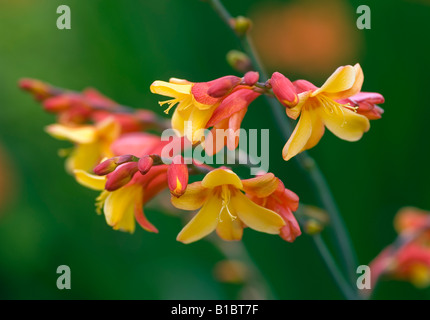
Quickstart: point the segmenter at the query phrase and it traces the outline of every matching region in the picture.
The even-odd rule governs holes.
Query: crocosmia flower
[[[283,159],[288,160],[297,154],[313,147],[319,142],[323,135],[326,127],[334,134],[343,140],[352,141],[357,141],[362,137],[363,133],[368,131],[370,127],[369,120],[366,116],[358,113],[355,106],[348,103],[343,104],[341,99],[347,99],[359,93],[361,89],[364,77],[360,64],[344,66],[337,69],[320,88],[305,80],[299,80],[294,82],[299,99],[298,104],[291,108],[286,108],[287,115],[292,119],[296,119],[300,116],[299,120],[294,131],[284,147],[283,152]]]
[[[97,199],[97,205],[98,213],[104,212],[107,224],[113,227],[113,229],[134,233],[135,227],[135,220],[139,223],[141,227],[150,232],[158,232],[157,228],[147,220],[143,211],[143,206],[160,192],[167,187],[167,173],[168,165],[163,165],[152,167],[144,176],[137,170],[137,162],[130,162],[119,165],[113,172],[106,176],[99,176],[91,174],[82,170],[74,170],[75,176],[80,184],[94,190],[102,191],[100,195]],[[142,156],[149,154],[160,153],[163,145],[159,137],[148,134],[140,133],[131,133],[123,136],[114,142],[112,146],[112,151],[116,154],[124,154],[128,153]]]
[[[170,109],[177,105],[172,117],[172,128],[178,130],[181,135],[186,137],[194,143],[200,142],[205,128],[208,121],[217,107],[225,96],[236,86],[240,83],[241,78],[233,76],[226,76],[212,81],[200,83],[194,83],[184,80],[172,78],[169,82],[159,81],[153,82],[150,88],[151,92],[173,98],[173,99],[160,102],[160,105],[168,104],[168,108],[164,111],[168,113]],[[187,123],[191,123],[191,128],[186,128]]]
[[[278,180],[271,173],[243,181],[231,170],[220,168],[209,172],[202,181],[189,184],[185,193],[180,198],[172,197],[171,201],[175,207],[186,210],[200,210],[178,235],[177,240],[186,243],[197,241],[215,230],[220,237],[225,240],[238,240],[242,238],[243,230],[246,226],[258,231],[273,234],[280,234],[281,230],[286,224],[283,218],[277,213],[257,204],[246,196],[247,191],[264,198],[274,192],[278,186]]]

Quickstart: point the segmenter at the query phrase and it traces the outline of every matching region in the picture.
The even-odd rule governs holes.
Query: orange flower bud
[[[188,168],[184,161],[183,157],[180,154],[174,157],[172,162],[169,166],[167,172],[168,186],[172,195],[176,197],[180,197],[181,195],[185,193],[188,183],[188,179],[189,177],[188,172]]]
[[[294,107],[298,102],[298,97],[296,93],[295,88],[292,82],[286,77],[278,72],[274,72],[270,80],[270,83],[272,87],[274,93],[277,98],[285,107],[290,108]]]
[[[129,162],[124,164],[123,164],[116,168],[111,174],[108,178],[106,182],[105,189],[108,191],[114,191],[122,187],[132,180],[134,175],[138,170],[138,166],[137,162]]]

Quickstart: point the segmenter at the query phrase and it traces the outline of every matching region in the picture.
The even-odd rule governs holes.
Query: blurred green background
[[[58,86],[78,90],[91,86],[122,104],[151,109],[163,114],[157,104],[158,96],[150,95],[149,86],[154,79],[166,80],[172,76],[197,81],[205,81],[235,72],[225,63],[225,53],[239,47],[234,37],[204,1],[192,0],[96,0],[88,1],[66,0],[1,0],[0,5],[0,136],[2,189],[0,215],[0,299],[235,299],[240,286],[219,283],[214,277],[213,265],[224,258],[207,240],[186,246],[175,241],[182,221],[156,210],[146,210],[148,217],[161,230],[158,235],[138,230],[132,235],[114,231],[94,211],[95,192],[80,187],[64,170],[63,160],[57,156],[57,149],[65,147],[67,143],[53,140],[42,129],[55,120],[53,116],[44,113],[35,101],[17,88],[17,81],[23,77],[37,78]],[[351,143],[339,140],[327,132],[320,144],[310,151],[322,168],[337,200],[357,250],[360,264],[368,264],[395,236],[391,220],[400,207],[410,205],[430,210],[429,127],[430,110],[427,96],[430,70],[429,53],[430,1],[371,1],[290,1],[236,0],[224,2],[233,15],[248,15],[255,17],[254,34],[270,71],[279,70],[292,79],[305,77],[319,86],[339,65],[361,63],[365,76],[364,91],[380,91],[386,98],[384,119],[372,122],[372,128],[359,142]],[[304,234],[292,244],[283,242],[280,238],[246,230],[243,242],[280,299],[335,299],[342,298],[308,237]],[[293,162],[285,163],[281,157],[282,141],[272,123],[264,99],[259,99],[250,107],[243,126],[247,128],[271,128],[271,171],[282,177],[287,187],[297,192],[304,203],[316,203],[311,190]],[[430,299],[430,290],[418,290],[408,283],[383,280],[376,293],[376,299]],[[371,30],[360,31],[355,27],[356,9],[361,4],[370,5],[372,15]],[[72,30],[58,30],[56,8],[62,4],[70,5],[72,13]],[[58,290],[56,268],[63,264],[70,266],[72,273],[72,290]],[[282,14],[271,35],[267,25],[274,8],[296,18],[284,32]],[[323,4],[331,9],[314,19],[307,9]],[[319,21],[306,32],[303,21]],[[326,30],[315,38],[314,30]],[[272,53],[277,53],[276,67]],[[294,43],[295,38],[305,43]]]

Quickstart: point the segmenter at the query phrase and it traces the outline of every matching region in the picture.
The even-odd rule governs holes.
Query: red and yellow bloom
[[[296,119],[300,116],[299,120],[294,131],[284,147],[283,152],[283,158],[287,161],[297,154],[313,147],[319,142],[323,135],[326,127],[334,134],[343,140],[352,141],[357,141],[362,137],[363,133],[368,131],[370,127],[369,120],[367,117],[357,112],[357,108],[348,103],[342,103],[342,100],[352,97],[360,92],[364,78],[362,69],[358,63],[354,66],[344,66],[337,69],[319,89],[308,81],[300,80],[293,82],[299,97],[299,101],[297,105],[290,108],[286,108],[287,115],[292,119]]]
[[[158,232],[157,228],[148,221],[143,212],[143,206],[160,192],[167,187],[167,165],[161,165],[152,168],[144,175],[137,171],[137,163],[128,162],[117,167],[115,171],[106,176],[96,176],[82,170],[74,170],[75,176],[80,184],[94,190],[103,191],[97,199],[98,214],[102,209],[105,216],[107,224],[113,227],[113,229],[134,233],[135,227],[135,219],[146,231]],[[164,145],[160,138],[153,135],[141,133],[131,133],[123,136],[113,143],[112,149],[115,154],[135,154],[141,156],[148,154],[160,153],[161,149]],[[127,171],[131,175],[128,180],[123,183],[117,179],[122,179],[115,172]],[[131,163],[136,165],[136,171],[127,168]]]
[[[200,210],[178,235],[177,240],[186,243],[197,241],[215,230],[220,237],[225,240],[238,240],[242,238],[243,230],[246,226],[258,231],[273,234],[280,234],[287,223],[279,214],[252,201],[246,194],[254,195],[262,198],[267,197],[278,189],[279,180],[270,173],[252,179],[242,180],[231,170],[221,168],[214,170],[207,174],[201,182],[196,182],[189,185],[185,193],[180,198],[172,197],[171,201],[175,207],[186,210]]]

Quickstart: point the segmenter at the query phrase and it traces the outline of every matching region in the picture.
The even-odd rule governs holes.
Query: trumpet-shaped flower
[[[134,233],[135,227],[135,220],[146,230],[152,232],[158,232],[155,226],[148,221],[144,214],[143,206],[160,192],[167,187],[167,165],[162,165],[151,168],[145,175],[127,168],[131,164],[138,164],[135,162],[129,162],[119,165],[114,172],[106,176],[97,176],[81,170],[74,170],[75,177],[80,184],[94,190],[102,191],[100,195],[97,199],[97,212],[100,213],[103,209],[107,224],[113,227],[113,229]],[[142,156],[161,152],[161,148],[164,146],[159,137],[148,134],[140,133],[134,133],[125,135],[120,138],[112,145],[112,149],[115,154],[124,154],[128,153]],[[118,180],[122,178],[114,175],[122,171],[127,171],[131,174],[130,179],[122,183]],[[116,181],[117,186],[114,186]]]
[[[224,97],[240,83],[241,79],[234,76],[227,76],[209,82],[199,83],[194,83],[184,80],[172,78],[169,82],[159,81],[154,81],[150,87],[151,92],[173,98],[173,99],[160,102],[160,105],[168,104],[168,108],[164,112],[168,113],[170,109],[177,105],[172,117],[172,128],[178,130],[181,136],[185,136],[193,143],[200,142],[203,135],[203,130],[207,127],[207,123],[213,113]],[[186,127],[187,122],[191,124],[191,128]]]
[[[171,200],[173,205],[178,208],[186,210],[200,210],[178,235],[177,240],[187,244],[198,240],[209,234],[216,229],[217,234],[224,240],[241,240],[243,232],[243,228],[247,226],[255,230],[271,234],[279,234],[286,223],[279,214],[255,203],[241,191],[257,194],[263,197],[274,192],[278,186],[278,180],[272,174],[268,174],[247,180],[242,180],[231,170],[220,168],[209,172],[202,181],[189,184],[185,193],[180,198],[172,197]]]
[[[120,129],[118,123],[113,120],[113,118],[108,118],[103,121],[94,125],[68,126],[60,124],[53,124],[46,127],[46,131],[52,136],[61,140],[67,140],[74,143],[75,147],[73,149],[68,155],[66,162],[66,169],[70,174],[75,170],[91,171],[104,157],[112,157],[113,153],[111,149],[111,145],[118,137],[120,133]]]
[[[367,117],[357,112],[358,107],[352,106],[348,103],[341,103],[342,99],[350,98],[360,92],[364,78],[362,70],[358,63],[354,66],[344,66],[337,69],[319,89],[309,82],[304,80],[299,80],[294,82],[299,99],[299,103],[295,106],[291,108],[286,108],[287,115],[293,119],[300,118],[292,134],[283,149],[283,159],[288,160],[297,154],[313,147],[319,142],[323,135],[326,127],[334,134],[340,138],[349,141],[357,141],[362,137],[363,133],[368,131],[370,127],[369,121]]]

